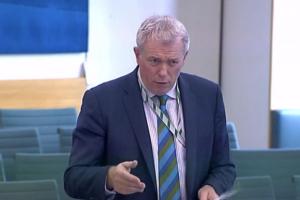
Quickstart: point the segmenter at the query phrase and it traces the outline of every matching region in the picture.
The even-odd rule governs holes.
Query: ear
[[[136,59],[137,64],[139,64],[139,63],[140,49],[138,47],[134,47],[134,52]]]

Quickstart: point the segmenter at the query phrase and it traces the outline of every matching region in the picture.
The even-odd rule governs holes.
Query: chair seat
[[[295,175],[293,176],[294,186],[295,184],[296,198],[298,200],[300,200],[300,174],[299,175]]]
[[[275,198],[273,186],[272,181],[270,176],[255,176],[251,177],[237,177],[236,181],[235,182],[234,189],[235,195],[231,198],[229,199],[234,200],[274,200]]]
[[[37,180],[33,181],[16,181],[0,182],[0,199],[7,200],[59,200],[57,185],[55,180]]]
[[[288,200],[295,199],[294,185],[291,180],[295,174],[300,174],[300,149],[267,149],[263,150],[231,150],[231,157],[234,164],[235,162],[237,173],[237,177],[252,176],[269,176],[272,178],[272,182],[276,199],[284,200]]]
[[[21,153],[16,153],[16,180],[33,180],[52,179],[56,179],[58,186],[58,190],[61,198],[65,200],[70,199],[67,195],[64,190],[63,178],[64,170],[68,167],[69,153],[43,153],[39,154]]]

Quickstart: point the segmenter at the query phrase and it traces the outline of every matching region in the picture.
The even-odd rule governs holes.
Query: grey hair
[[[145,42],[149,39],[154,39],[160,41],[172,42],[175,38],[180,37],[184,45],[185,54],[189,49],[189,47],[190,41],[188,33],[184,25],[174,17],[170,16],[163,16],[155,15],[146,19],[141,25],[138,30],[136,39],[137,47],[142,48]]]

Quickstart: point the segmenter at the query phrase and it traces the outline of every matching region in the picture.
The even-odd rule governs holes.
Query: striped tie
[[[159,174],[159,188],[160,200],[175,200],[180,199],[180,192],[179,177],[178,170],[174,140],[173,136],[167,127],[158,116],[157,130],[158,132],[158,140]],[[162,112],[167,115],[166,102],[169,98],[166,94],[162,96],[158,96],[160,103],[160,108]]]

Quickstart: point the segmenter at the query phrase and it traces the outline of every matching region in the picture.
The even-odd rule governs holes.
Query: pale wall
[[[86,69],[88,81],[90,87],[125,74],[131,71],[135,68],[136,64],[133,52],[133,48],[135,44],[136,31],[141,23],[145,18],[154,14],[166,14],[173,15],[179,18],[186,26],[191,35],[191,48],[184,71],[200,75],[218,82],[219,33],[220,17],[220,1],[216,0],[209,0],[177,1],[173,0],[163,1],[159,0],[147,1],[132,0],[128,1],[104,0],[100,1],[96,0],[90,0],[90,18],[89,47],[88,60],[86,64]]]
[[[223,44],[222,75],[222,81],[221,81],[225,104],[226,104],[228,120],[235,122],[239,138],[240,144],[242,148],[265,148],[269,147],[269,128],[270,90],[270,70],[271,38],[271,28],[272,0],[226,0],[224,3],[224,21]]]

